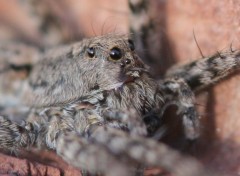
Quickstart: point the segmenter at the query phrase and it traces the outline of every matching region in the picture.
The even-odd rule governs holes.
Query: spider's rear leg
[[[162,109],[161,112],[162,116],[168,106],[173,104],[177,105],[178,109],[177,113],[183,117],[182,122],[183,122],[184,132],[187,139],[193,140],[199,137],[200,131],[200,127],[199,116],[196,109],[194,104],[195,102],[195,97],[192,91],[185,81],[183,79],[177,78],[169,78],[160,83],[160,87],[161,91],[163,91],[164,98],[166,103]]]

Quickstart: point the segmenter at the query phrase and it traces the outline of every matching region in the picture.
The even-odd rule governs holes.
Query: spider
[[[21,123],[14,122],[5,117],[1,116],[0,121],[0,147],[5,150],[16,151],[22,148],[36,147],[42,149],[46,148],[53,150],[71,165],[92,173],[99,173],[107,175],[132,175],[139,168],[151,166],[162,167],[177,175],[210,175],[193,159],[184,157],[177,152],[151,138],[157,135],[157,131],[161,128],[163,115],[165,111],[170,105],[175,104],[178,109],[177,114],[181,116],[185,136],[189,140],[196,140],[200,134],[200,126],[199,116],[196,110],[194,92],[199,91],[234,72],[239,69],[239,51],[231,51],[194,61],[186,65],[173,67],[169,69],[163,79],[157,80],[151,75],[151,70],[136,53],[134,43],[127,35],[108,34],[101,36],[90,38],[77,43],[54,50],[44,55],[42,60],[36,64],[31,71],[27,85],[28,93],[26,102],[31,106],[31,111],[26,120]]]

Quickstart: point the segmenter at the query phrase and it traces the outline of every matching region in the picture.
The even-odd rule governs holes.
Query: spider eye
[[[121,59],[122,55],[122,53],[120,49],[116,47],[112,48],[109,55],[110,55],[111,59],[116,60],[117,60]]]
[[[134,42],[133,41],[129,39],[129,41],[128,39],[129,47],[131,50],[132,51],[136,50],[135,49]]]
[[[93,58],[95,55],[95,49],[92,47],[88,48],[87,49],[87,53],[90,58]]]

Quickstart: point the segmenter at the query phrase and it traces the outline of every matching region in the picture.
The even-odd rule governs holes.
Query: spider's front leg
[[[83,170],[85,170],[93,174],[101,173],[107,176],[124,176],[122,175],[128,176],[132,175],[131,170],[133,166],[129,160],[127,163],[123,161],[121,155],[116,155],[108,150],[105,146],[94,141],[86,138],[74,132],[69,132],[65,133],[62,133],[58,138],[56,147],[56,151],[58,155],[59,155],[66,161],[72,165]]]
[[[193,159],[184,157],[179,153],[171,149],[165,145],[154,140],[139,136],[133,136],[121,130],[103,125],[96,125],[90,136],[87,139],[74,133],[71,132],[60,135],[57,141],[56,152],[67,161],[76,167],[90,171],[93,173],[98,171],[101,173],[108,175],[120,175],[118,176],[127,175],[133,175],[134,171],[136,172],[136,166],[142,165],[145,166],[160,167],[169,171],[179,176],[190,176],[194,175],[199,176],[206,175],[211,175],[197,162]]]
[[[177,113],[183,117],[183,123],[185,135],[188,139],[193,140],[199,137],[200,129],[199,116],[196,109],[195,104],[195,97],[192,91],[185,81],[183,79],[175,77],[176,78],[171,78],[163,80],[159,85],[160,88],[163,93],[164,97],[165,103],[161,111],[161,116],[162,116],[167,107],[171,105],[177,105],[178,109]]]

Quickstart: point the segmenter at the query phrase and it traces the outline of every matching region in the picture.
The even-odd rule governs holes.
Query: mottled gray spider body
[[[177,104],[179,114],[181,115],[186,138],[192,140],[197,138],[200,133],[199,117],[195,108],[193,91],[210,84],[238,69],[239,65],[238,52],[224,53],[208,58],[197,61],[181,67],[174,68],[168,72],[166,78],[162,80],[153,79],[148,68],[135,53],[133,43],[127,36],[121,35],[108,34],[108,35],[87,39],[67,47],[61,48],[62,53],[58,54],[60,50],[53,51],[45,55],[45,59],[36,64],[31,73],[27,86],[30,91],[28,103],[33,105],[32,111],[24,124],[18,125],[5,118],[1,117],[0,122],[0,148],[16,151],[24,147],[36,147],[53,149],[68,162],[77,167],[85,169],[91,172],[99,172],[109,175],[132,175],[131,169],[139,165],[148,166],[159,166],[170,170],[178,175],[194,175],[197,171],[200,176],[203,171],[197,163],[193,164],[193,168],[186,172],[180,163],[187,164],[194,161],[183,159],[179,154],[172,151],[162,144],[146,138],[153,136],[161,126],[161,119],[166,108],[172,104]],[[172,160],[180,164],[176,167],[171,166],[168,162]],[[155,119],[156,123],[148,123]]]

